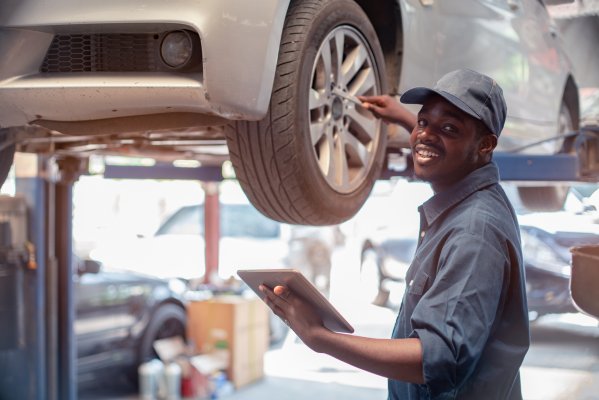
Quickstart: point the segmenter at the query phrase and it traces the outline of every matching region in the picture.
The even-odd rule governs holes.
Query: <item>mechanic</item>
[[[326,353],[357,367],[388,378],[389,399],[522,399],[519,370],[530,343],[524,275],[518,225],[514,211],[499,183],[498,169],[492,161],[492,154],[505,121],[506,106],[501,89],[493,79],[471,70],[463,69],[448,73],[438,81],[434,88],[413,88],[401,96],[400,101],[407,104],[422,104],[416,119],[390,96],[361,97],[362,104],[379,118],[411,128],[410,143],[416,177],[431,184],[435,195],[419,207],[421,219],[419,244],[413,261],[406,275],[407,286],[391,339],[370,338],[333,332],[324,327],[320,318],[309,305],[284,286],[261,287],[270,308],[292,328],[304,343],[315,351]]]

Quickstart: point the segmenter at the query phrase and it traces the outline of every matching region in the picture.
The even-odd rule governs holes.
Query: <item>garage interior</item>
[[[218,398],[243,400],[260,398],[301,399],[312,397],[327,399],[386,399],[386,380],[310,351],[239,281],[223,282],[217,278],[224,234],[223,186],[234,181],[227,163],[221,157],[206,165],[181,167],[153,160],[148,166],[138,159],[112,164],[102,157],[81,158],[17,153],[9,180],[0,195],[0,400],[149,399],[199,399]],[[74,222],[87,219],[112,221],[98,210],[86,210],[88,214],[75,215],[79,203],[74,194],[78,184],[88,178],[120,182],[132,192],[140,189],[132,183],[146,181],[156,185],[147,195],[148,202],[153,201],[153,210],[161,210],[160,218],[144,221],[144,232],[134,239],[148,239],[165,218],[177,210],[171,203],[158,203],[156,192],[169,191],[181,200],[172,204],[189,206],[203,203],[203,208],[191,210],[203,233],[203,249],[197,253],[205,270],[193,279],[186,279],[178,300],[185,311],[185,336],[162,337],[143,346],[161,361],[146,360],[123,373],[99,377],[94,374],[94,365],[114,360],[92,359],[90,375],[79,376],[76,284],[83,276],[94,277],[103,266],[100,262],[79,258],[89,256],[92,248],[76,249]],[[573,310],[540,316],[532,325],[533,344],[521,370],[524,399],[599,399],[599,331],[596,319]],[[356,333],[376,337],[389,337],[398,307],[396,298],[386,298],[373,305],[370,297],[355,299],[359,290],[362,242],[345,226],[334,230],[346,234],[327,256],[330,260],[325,292],[329,299],[356,328]],[[580,37],[599,37],[598,10],[591,3],[576,2],[588,6],[582,9],[561,8],[556,16],[565,40],[573,49],[571,57],[579,69],[582,87],[599,87],[599,76],[591,66],[599,64],[596,41],[589,40],[578,46]],[[538,173],[541,178],[547,169],[560,170],[554,180],[575,181],[579,166],[577,158],[565,156],[559,160],[515,159],[500,156],[496,158],[509,187],[527,167],[529,176]],[[331,227],[300,233],[288,233],[287,242],[308,244],[314,237],[331,234]],[[408,185],[401,172],[388,170],[382,174],[389,185]],[[168,185],[160,186],[163,182],[185,182],[195,186],[187,192]],[[135,226],[120,227],[131,237],[137,234]],[[303,252],[295,267],[308,263]],[[104,238],[118,243],[120,238],[104,234]],[[160,278],[164,287],[172,288],[167,278]],[[400,282],[393,289],[403,291],[405,285]],[[175,270],[175,266],[165,265],[162,271]],[[128,357],[137,361],[139,354],[129,353]],[[88,196],[102,198],[101,194],[90,192]],[[104,208],[126,207],[115,203]],[[136,310],[150,305],[134,304]],[[412,200],[416,207],[421,199],[416,197]]]
[[[76,159],[41,161],[35,156],[20,154],[15,161],[14,196],[3,196],[0,210],[3,242],[0,247],[3,326],[11,328],[2,330],[0,360],[4,373],[0,382],[1,398],[48,399],[133,399],[144,398],[140,388],[113,377],[91,386],[78,387],[75,302],[72,276],[77,274],[73,267],[73,187],[87,166]],[[230,380],[233,370],[216,365],[226,373],[212,376],[215,381],[209,384],[196,376],[195,389],[190,389],[188,381],[182,380],[188,398],[210,398],[205,387],[215,387],[218,375],[221,398],[242,399],[269,398],[273,392],[287,392],[289,399],[305,398],[306,394],[328,398],[383,399],[386,395],[385,380],[363,372],[327,357],[311,353],[291,332],[275,345],[268,345],[268,312],[259,299],[227,295],[218,300],[193,297],[187,305],[188,324],[199,329],[187,331],[187,339],[211,336],[210,329],[220,332],[206,353],[211,355],[199,362],[214,363],[216,353],[233,349],[234,340],[241,340],[240,357],[257,362],[253,366],[244,365],[242,374]],[[524,392],[531,398],[539,394],[560,393],[563,397],[573,393],[595,393],[597,380],[595,345],[597,339],[596,320],[577,314],[564,314],[564,318],[550,315],[536,324],[533,336],[536,340],[523,368]],[[106,165],[101,179],[132,182],[129,178],[155,180],[175,177],[177,181],[202,181],[201,189],[204,193],[206,245],[205,258],[207,271],[218,268],[219,200],[217,187],[223,179],[221,167],[182,168],[160,165],[153,167]],[[331,273],[330,299],[356,327],[356,332],[371,336],[386,337],[394,321],[394,311],[389,308],[357,303],[351,280],[343,269],[348,258],[343,258],[344,250],[337,253]],[[574,373],[581,365],[555,369],[556,356],[565,349],[575,354],[587,354],[586,373]],[[166,360],[157,369],[163,371],[173,353],[180,355],[184,351],[180,340],[162,341],[161,353]],[[567,378],[555,386],[538,384],[554,374],[564,371]],[[235,332],[234,323],[242,323],[244,332],[240,339],[229,337],[223,331]],[[55,179],[47,179],[49,166],[57,165]],[[137,373],[147,373],[152,363],[147,363]],[[222,338],[231,339],[231,348],[222,345]],[[31,166],[35,164],[39,166],[33,176]],[[248,347],[254,355],[248,356]]]

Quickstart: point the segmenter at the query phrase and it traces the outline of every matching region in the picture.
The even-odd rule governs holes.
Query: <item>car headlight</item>
[[[571,272],[571,266],[567,263],[563,261],[549,245],[533,235],[522,230],[522,235],[521,235],[523,255],[525,261],[537,268],[542,269],[557,274],[565,276],[570,276]]]
[[[168,285],[170,290],[175,293],[181,295],[185,294],[188,289],[187,284],[182,280],[177,278],[173,278],[168,280]]]
[[[174,31],[167,34],[163,39],[161,46],[161,56],[164,62],[171,67],[176,68],[180,68],[186,65],[190,61],[193,51],[193,43],[192,39],[188,33],[184,31]]]

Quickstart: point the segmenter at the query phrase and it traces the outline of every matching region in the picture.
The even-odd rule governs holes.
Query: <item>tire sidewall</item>
[[[142,363],[148,360],[149,355],[153,353],[153,343],[157,336],[163,324],[170,319],[174,318],[181,322],[183,327],[183,332],[185,335],[186,325],[186,317],[185,312],[181,307],[174,304],[164,304],[159,306],[154,312],[141,338],[139,349],[139,362]]]
[[[311,25],[312,29],[307,34],[299,58],[299,63],[296,99],[294,106],[295,117],[294,121],[297,131],[302,133],[295,141],[295,152],[297,156],[298,168],[304,172],[298,175],[298,179],[303,180],[299,185],[307,190],[306,194],[312,204],[319,204],[333,214],[339,214],[346,215],[363,203],[370,192],[373,180],[377,178],[383,163],[383,157],[386,141],[386,133],[384,124],[380,124],[379,142],[374,157],[373,163],[363,181],[354,191],[345,194],[337,192],[328,184],[319,167],[311,141],[311,136],[303,132],[309,132],[308,110],[309,106],[308,101],[311,84],[312,71],[318,51],[323,41],[330,32],[339,26],[348,25],[356,29],[370,46],[370,51],[373,56],[376,67],[377,79],[380,86],[381,94],[386,92],[384,65],[384,60],[378,39],[374,30],[367,17],[358,5],[350,0],[336,0],[324,4]],[[326,203],[321,202],[323,198],[334,200]],[[353,196],[355,201],[348,202]]]
[[[12,145],[0,151],[0,188],[2,187],[7,177],[11,167],[14,160],[15,149],[15,145]],[[4,139],[0,138],[0,145],[4,144]]]

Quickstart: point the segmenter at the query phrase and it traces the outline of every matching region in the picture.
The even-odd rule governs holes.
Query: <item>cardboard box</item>
[[[228,366],[226,371],[229,378],[236,388],[262,378],[264,374],[263,357],[268,348],[269,334],[269,309],[258,297],[246,298],[235,296],[221,296],[207,301],[192,302],[187,306],[188,320],[188,339],[194,342],[197,352],[204,354],[219,351],[228,350]]]

